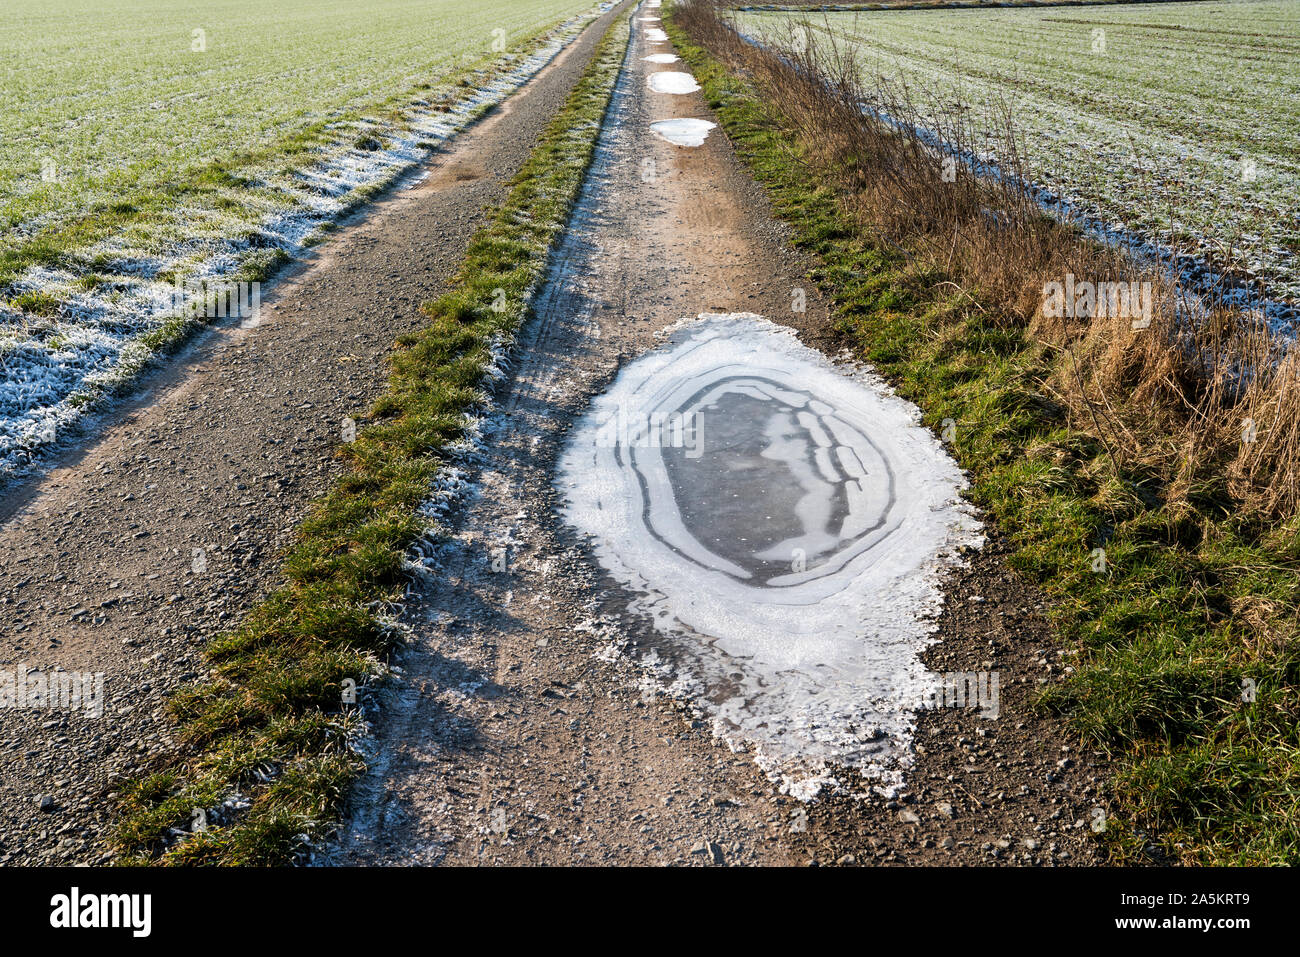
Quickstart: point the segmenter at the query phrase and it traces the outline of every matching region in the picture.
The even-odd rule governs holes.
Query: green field
[[[315,144],[329,140],[312,129],[322,122],[376,115],[410,103],[413,91],[492,57],[496,29],[515,47],[558,21],[595,6],[588,0],[377,0],[363,4],[342,0],[228,0],[212,3],[123,0],[7,0],[0,15],[0,189],[4,252],[41,228],[93,210],[99,203],[174,188],[211,164],[246,157],[262,160],[269,169],[305,136]],[[57,183],[42,180],[43,162],[52,161]]]
[[[0,475],[23,465],[106,389],[128,377],[160,347],[177,339],[190,326],[169,313],[171,284],[200,277],[257,281],[316,239],[322,227],[416,161],[433,145],[508,92],[596,10],[595,0],[219,0],[7,0],[0,8],[0,425]]]
[[[996,161],[1004,109],[1014,120],[1035,181],[1102,223],[1222,263],[1230,257],[1239,271],[1262,281],[1267,294],[1294,304],[1300,301],[1300,5],[1292,0],[1235,1],[1032,9],[887,11],[875,13],[743,13],[735,17],[742,31],[778,43],[792,20],[806,25],[813,40],[831,35],[854,48],[867,88],[906,86],[920,110],[922,122],[940,126],[958,101],[970,107],[977,149]]]

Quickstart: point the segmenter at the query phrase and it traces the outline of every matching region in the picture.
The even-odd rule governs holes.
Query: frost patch
[[[715,128],[716,124],[706,120],[685,118],[677,118],[652,123],[651,128],[654,133],[670,143],[685,147],[697,147],[702,146],[711,130]]]
[[[590,540],[599,563],[634,594],[630,612],[655,626],[627,646],[660,686],[707,713],[718,735],[736,747],[752,748],[759,764],[791,793],[809,798],[827,781],[830,766],[851,766],[881,787],[897,786],[910,762],[915,713],[938,684],[918,658],[933,639],[944,571],[959,562],[960,549],[982,544],[978,522],[960,496],[965,477],[935,438],[918,424],[919,412],[869,373],[847,374],[799,343],[791,332],[754,314],[705,315],[672,327],[667,344],[628,365],[581,419],[561,457],[556,480],[567,521]]]
[[[674,71],[663,71],[650,74],[647,78],[648,87],[652,92],[670,94],[687,94],[698,91],[700,87],[693,76],[689,73]]]

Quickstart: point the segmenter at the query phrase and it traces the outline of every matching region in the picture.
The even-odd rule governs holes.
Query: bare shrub
[[[1087,237],[1078,228],[1047,216],[1024,185],[1034,182],[1011,110],[1004,106],[991,139],[978,140],[967,109],[957,103],[941,114],[921,109],[907,86],[868,76],[853,45],[793,20],[785,35],[760,47],[738,34],[711,0],[690,0],[673,17],[695,42],[751,82],[799,147],[791,155],[812,180],[832,185],[844,212],[869,238],[938,271],[1003,322],[1020,328],[1056,353],[1055,372],[1046,385],[1080,428],[1103,440],[1120,470],[1161,475],[1166,502],[1176,509],[1223,496],[1223,507],[1254,508],[1269,518],[1294,514],[1300,501],[1300,362],[1259,316],[1224,304],[1221,296],[1194,295],[1163,267]],[[1076,276],[1097,287],[1150,290],[1149,313],[1095,306],[1066,315],[1053,314],[1045,290]],[[978,156],[991,152],[997,156],[997,170],[982,168]]]

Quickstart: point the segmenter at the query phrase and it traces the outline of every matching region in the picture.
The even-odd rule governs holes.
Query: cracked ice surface
[[[736,747],[752,747],[762,768],[796,794],[808,797],[829,779],[828,765],[851,766],[883,787],[896,786],[909,762],[916,709],[935,684],[917,656],[932,640],[943,570],[957,563],[957,547],[982,543],[978,522],[960,496],[965,477],[932,435],[918,424],[919,412],[872,376],[841,371],[786,330],[754,314],[704,315],[672,327],[666,345],[627,365],[573,431],[556,473],[567,522],[590,538],[601,566],[636,595],[630,611],[653,620],[654,633],[634,651],[663,687],[711,715],[715,731]]]

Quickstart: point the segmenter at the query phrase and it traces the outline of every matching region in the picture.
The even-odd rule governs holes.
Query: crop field
[[[197,279],[256,281],[318,237],[321,227],[427,153],[428,148],[528,78],[595,13],[595,0],[281,0],[273,4],[239,0],[202,4],[148,0],[7,0],[0,16],[0,474],[22,465],[34,449],[52,440],[103,389],[124,378],[193,323],[170,307],[182,299],[169,291]]]
[[[995,164],[1005,148],[1008,117],[1029,176],[1050,202],[1122,241],[1180,253],[1229,271],[1259,288],[1286,315],[1300,298],[1300,5],[1289,0],[1239,1],[1033,9],[794,13],[748,12],[736,14],[738,26],[749,36],[770,42],[835,42],[853,51],[867,90],[907,91],[922,124],[947,129],[960,103],[976,154]]]

